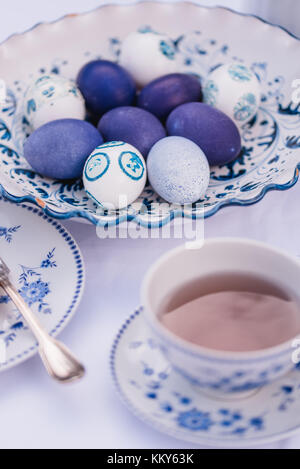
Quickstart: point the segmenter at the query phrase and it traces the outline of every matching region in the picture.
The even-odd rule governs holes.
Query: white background
[[[188,448],[193,446],[156,432],[133,417],[118,399],[113,388],[108,366],[108,360],[112,341],[123,321],[139,303],[139,290],[142,278],[147,268],[160,254],[176,245],[179,241],[149,240],[98,240],[95,227],[71,222],[64,223],[79,243],[86,263],[87,281],[83,300],[71,324],[61,335],[61,339],[78,355],[87,366],[88,374],[82,382],[64,388],[49,380],[37,356],[24,364],[0,375],[1,448]],[[205,222],[205,236],[243,236],[263,240],[287,250],[295,255],[300,255],[299,216],[300,184],[287,191],[268,193],[262,201],[251,207],[236,207],[226,208]],[[0,26],[0,41],[13,33],[30,27],[37,22],[53,20],[67,13],[83,11],[91,9],[104,2],[97,0],[54,0],[50,1],[30,0],[9,0],[1,7]],[[274,21],[275,8],[268,14],[267,3],[278,4],[276,0],[245,1],[241,0],[218,1],[216,3],[245,11],[251,11],[266,14]],[[270,447],[300,448],[300,437],[277,443]],[[285,24],[293,27],[293,13],[289,18],[282,14]],[[213,5],[214,1],[203,1],[200,3]],[[292,0],[294,6],[299,1]]]

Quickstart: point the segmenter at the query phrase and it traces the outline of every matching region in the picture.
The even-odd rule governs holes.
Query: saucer
[[[150,330],[146,324],[140,309],[134,312],[121,328],[113,344],[110,361],[111,369],[115,386],[122,400],[136,416],[156,429],[176,438],[200,445],[226,447],[239,447],[265,444],[289,437],[300,431],[300,366],[296,366],[294,370],[282,378],[260,389],[256,393],[242,399],[217,399],[194,388],[172,369],[155,343]]]
[[[48,218],[42,211],[32,206],[23,204],[17,205],[0,198],[0,254],[11,271],[10,275],[12,282],[45,328],[53,336],[58,335],[69,322],[80,301],[84,286],[84,273],[83,260],[77,244],[69,233],[56,220]],[[37,352],[37,343],[20,314],[0,287],[0,371],[10,368],[29,358]]]

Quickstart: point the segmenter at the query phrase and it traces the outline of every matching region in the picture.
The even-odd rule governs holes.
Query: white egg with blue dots
[[[256,75],[247,67],[243,64],[233,62],[218,67],[209,74],[204,84],[203,91],[203,101],[208,104],[217,108],[226,114],[239,126],[240,126],[252,119],[257,112],[261,99],[261,85]]]
[[[51,121],[66,118],[70,118],[84,120],[86,112],[84,100],[80,91],[74,82],[64,77],[54,74],[43,75],[36,79],[28,88],[24,97],[24,115],[31,126],[33,130]]]
[[[166,36],[152,31],[145,30],[145,31],[134,32],[128,35],[124,40],[121,48],[120,63],[131,75],[139,87],[143,87],[158,77],[175,72],[178,68],[177,61],[177,51],[173,41]]]
[[[97,147],[92,153],[86,161],[83,173],[83,179],[84,187],[91,199],[104,209],[112,210],[121,209],[133,203],[141,194],[146,184],[146,165],[143,157],[139,151],[131,145],[123,142],[108,142]]]

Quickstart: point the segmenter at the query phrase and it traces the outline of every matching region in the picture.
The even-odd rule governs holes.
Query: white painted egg
[[[217,108],[229,116],[236,124],[240,126],[251,119],[257,112],[261,99],[261,86],[257,77],[249,68],[242,64],[238,63],[230,63],[218,67],[208,75],[207,79],[204,84],[203,91],[203,98],[204,102]]]
[[[85,119],[85,106],[83,96],[73,81],[61,76],[53,74],[41,76],[32,83],[27,90],[24,97],[24,114],[33,130],[53,120],[68,118],[81,119]]]
[[[100,206],[106,209],[114,209],[123,208],[129,205],[139,197],[145,187],[146,179],[146,165],[143,157],[139,151],[131,145],[123,142],[107,142],[97,147],[88,158],[85,165],[83,173],[83,179],[84,187],[90,197]]]
[[[128,35],[123,42],[120,57],[120,63],[131,75],[139,87],[142,87],[158,77],[175,72],[177,69],[177,50],[172,40],[166,36],[150,31],[143,32],[134,32]]]

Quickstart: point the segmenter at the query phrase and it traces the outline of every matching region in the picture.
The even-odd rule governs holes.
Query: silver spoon
[[[85,369],[64,345],[50,336],[47,332],[41,325],[22,297],[9,280],[9,276],[10,270],[0,256],[0,285],[11,299],[22,315],[38,342],[39,346],[39,353],[49,375],[58,381],[64,383],[74,381],[81,378],[85,373]]]

